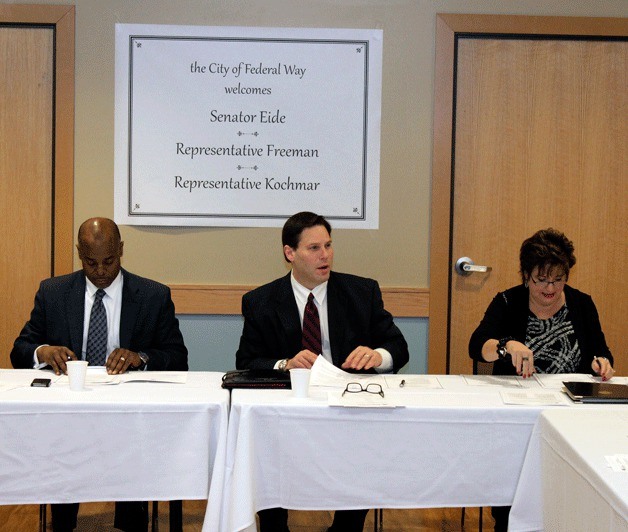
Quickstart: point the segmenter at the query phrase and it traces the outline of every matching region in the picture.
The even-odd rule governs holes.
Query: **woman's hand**
[[[615,372],[611,365],[609,360],[605,357],[594,357],[591,367],[595,373],[601,376],[603,381],[606,381],[611,379]]]
[[[525,378],[531,377],[535,371],[534,364],[534,356],[532,351],[524,344],[515,340],[510,340],[505,345],[506,351],[511,357],[513,365],[516,369],[517,374]]]

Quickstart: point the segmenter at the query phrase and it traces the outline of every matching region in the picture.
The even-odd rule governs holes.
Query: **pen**
[[[399,384],[400,387],[404,387],[405,383],[405,379],[402,379]]]

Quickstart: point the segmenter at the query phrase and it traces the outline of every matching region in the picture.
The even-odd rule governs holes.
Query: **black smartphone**
[[[31,387],[49,387],[51,383],[51,379],[47,378],[35,378],[31,383]]]

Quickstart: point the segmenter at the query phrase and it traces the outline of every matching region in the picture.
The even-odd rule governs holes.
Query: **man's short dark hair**
[[[324,226],[327,231],[330,235],[332,230],[328,221],[321,215],[306,211],[295,214],[288,219],[283,226],[282,235],[282,247],[288,245],[295,250],[298,246],[303,230],[317,226]],[[285,256],[285,260],[289,262]]]

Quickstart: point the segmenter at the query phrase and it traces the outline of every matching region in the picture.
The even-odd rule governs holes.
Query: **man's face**
[[[79,256],[82,263],[82,268],[85,275],[97,288],[106,288],[116,279],[121,267],[121,258],[123,254],[123,242],[117,242],[117,238],[109,238],[102,240],[96,240],[81,242],[77,245]]]
[[[285,256],[292,264],[294,277],[301,284],[310,290],[328,280],[333,262],[333,251],[331,238],[326,228],[320,225],[302,230],[296,249],[285,244],[284,249]]]

